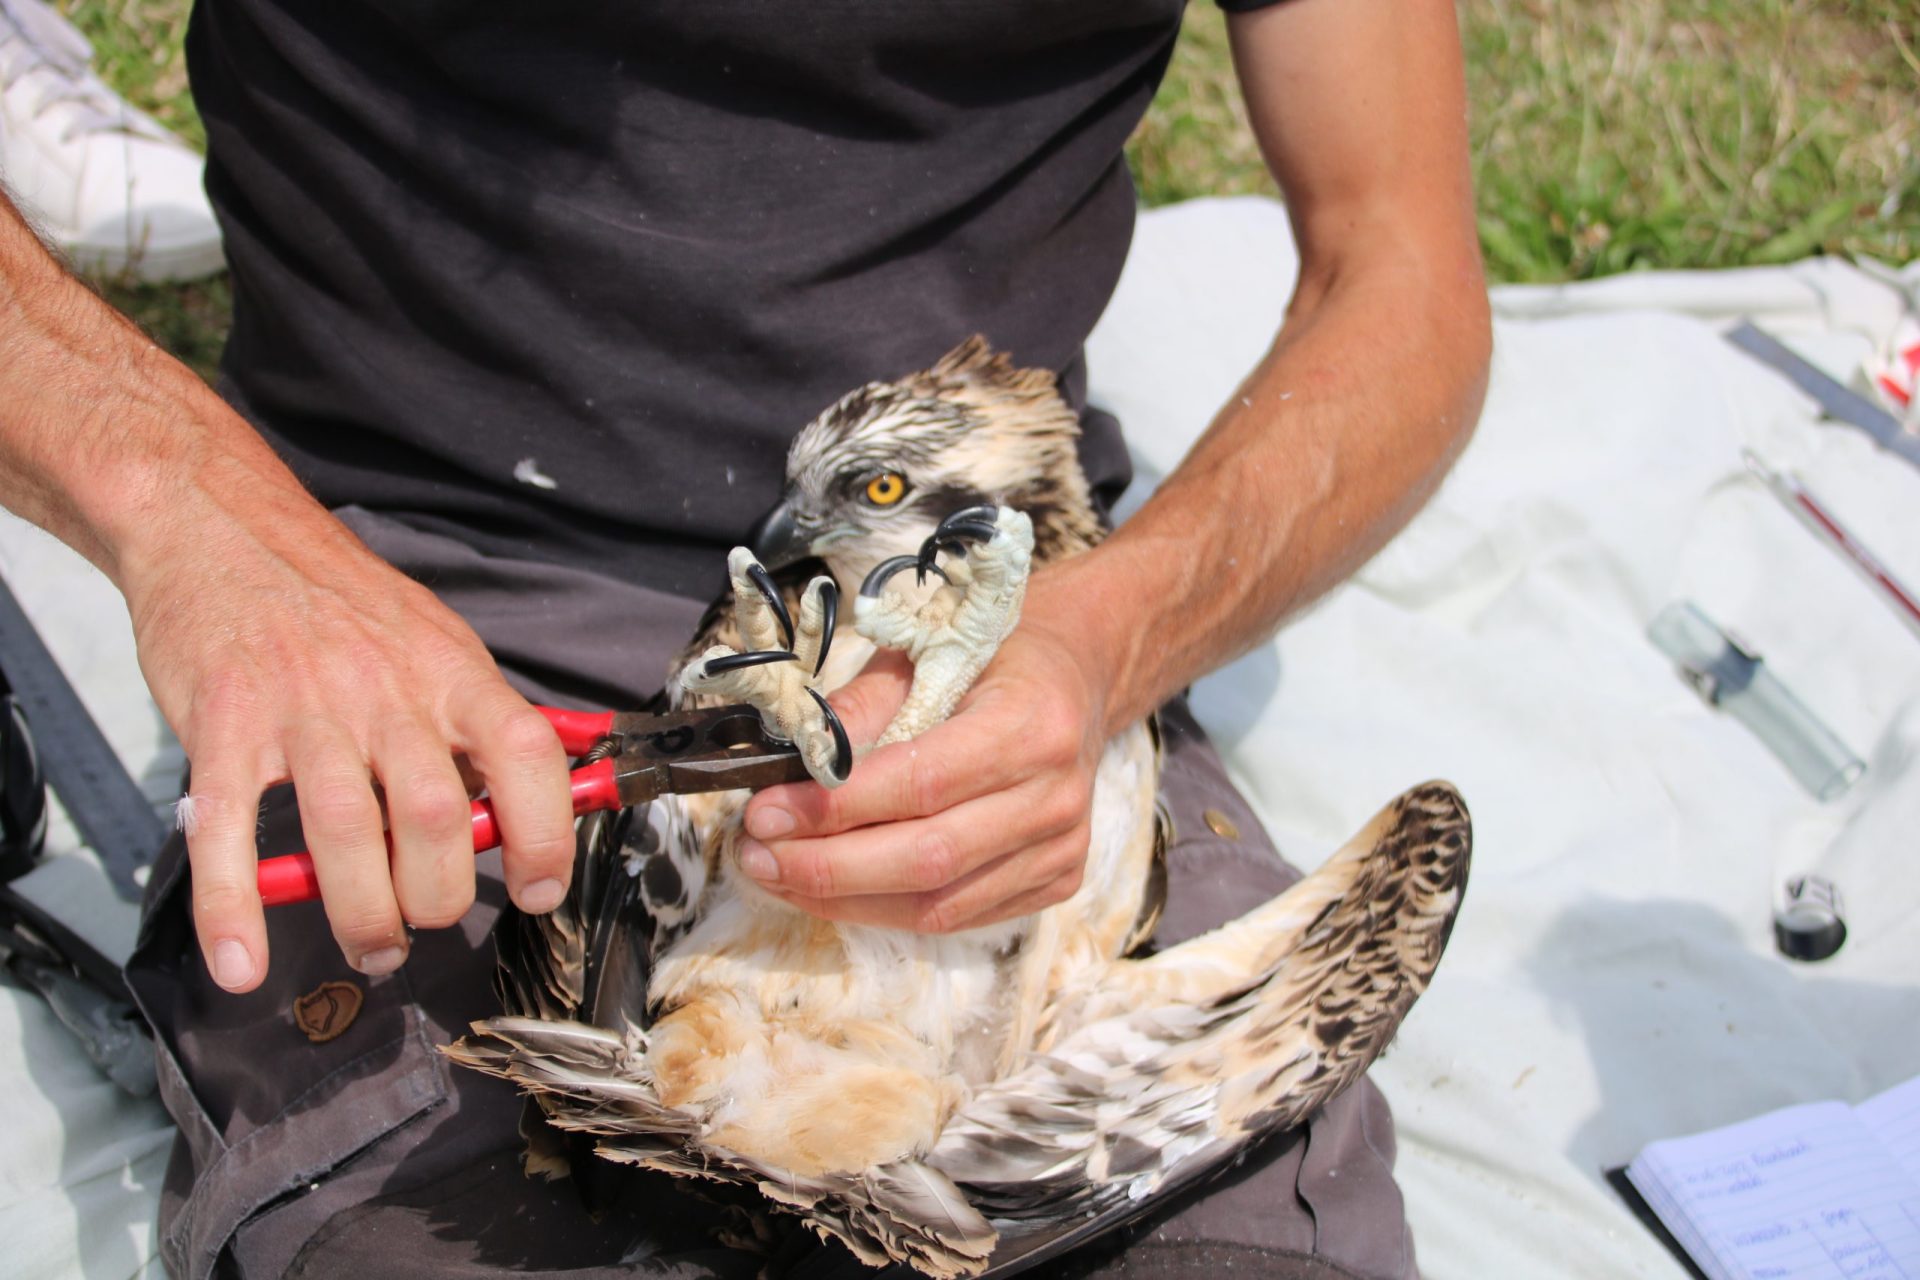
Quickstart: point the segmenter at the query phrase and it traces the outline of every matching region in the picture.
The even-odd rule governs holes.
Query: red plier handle
[[[768,737],[755,710],[745,705],[656,714],[632,712],[583,712],[537,706],[555,728],[569,756],[582,756],[612,739],[612,752],[570,773],[573,814],[641,805],[663,794],[753,788],[806,779],[808,774],[794,745]],[[258,887],[265,907],[319,899],[321,893],[310,853],[303,852],[260,860],[257,870]],[[473,802],[471,812],[475,853],[497,847],[501,841],[492,801],[485,796]]]

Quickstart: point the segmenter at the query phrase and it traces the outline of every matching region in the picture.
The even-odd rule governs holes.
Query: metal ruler
[[[1908,432],[1899,420],[1881,406],[1851,390],[1748,321],[1744,321],[1726,334],[1727,341],[1779,372],[1812,397],[1830,418],[1858,427],[1886,449],[1920,469],[1920,437]]]
[[[0,577],[0,669],[25,714],[47,780],[82,839],[97,856],[117,897],[137,903],[142,895],[135,871],[150,862],[167,836],[167,827],[112,749],[5,582]]]

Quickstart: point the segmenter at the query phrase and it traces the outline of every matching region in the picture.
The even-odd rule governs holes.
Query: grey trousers
[[[270,912],[271,973],[261,988],[241,998],[219,991],[204,970],[191,932],[184,851],[176,839],[156,866],[129,980],[156,1033],[162,1094],[180,1129],[161,1200],[161,1255],[173,1276],[464,1277],[506,1271],[539,1276],[753,1278],[766,1260],[720,1244],[720,1210],[667,1176],[605,1166],[587,1187],[527,1179],[520,1169],[522,1103],[504,1083],[450,1066],[436,1049],[498,1009],[491,990],[491,929],[504,901],[497,854],[482,857],[478,905],[457,928],[418,933],[407,966],[375,980],[347,968],[315,903]],[[1411,1241],[1392,1174],[1394,1131],[1384,1099],[1364,1080],[1299,1129],[1260,1143],[1224,1174],[1153,1206],[1142,1219],[1026,1273],[1051,1277],[1195,1277],[1232,1269],[1244,1275],[1408,1280],[1415,1275]],[[579,571],[479,554],[454,541],[349,507],[340,514],[378,553],[435,591],[474,625],[519,688],[541,702],[604,707],[639,706],[692,631],[705,604]],[[1190,716],[1177,704],[1168,708],[1164,792],[1178,834],[1169,856],[1169,903],[1156,941],[1168,946],[1233,917],[1299,876],[1283,863]],[[872,1276],[840,1248],[805,1239],[783,1263],[789,1277]],[[261,840],[267,853],[301,847],[284,790],[272,802]]]

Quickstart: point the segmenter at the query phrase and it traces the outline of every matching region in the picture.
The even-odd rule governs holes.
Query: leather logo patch
[[[1203,818],[1206,824],[1217,836],[1227,840],[1236,840],[1241,835],[1238,827],[1226,813],[1216,808],[1209,808],[1204,811]]]
[[[329,981],[294,1001],[293,1012],[296,1024],[312,1043],[324,1043],[338,1037],[352,1025],[363,1005],[363,992],[356,984],[345,981]]]

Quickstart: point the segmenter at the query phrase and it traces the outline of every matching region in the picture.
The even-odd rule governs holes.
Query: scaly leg
[[[907,698],[876,746],[913,738],[948,716],[1017,623],[1031,564],[1032,530],[1028,516],[1010,508],[978,507],[950,515],[924,543],[919,556],[902,556],[882,563],[868,575],[855,602],[856,630],[877,645],[904,650],[914,663],[914,680]],[[884,593],[888,580],[909,567],[923,580],[930,571],[948,582],[917,609],[901,597]],[[943,569],[935,560],[941,551],[955,557]]]

